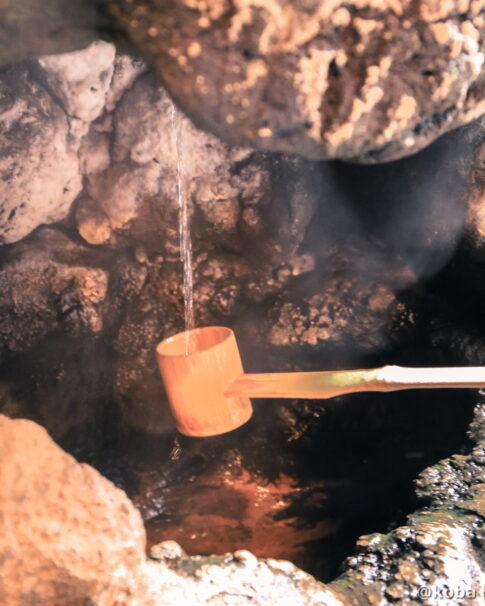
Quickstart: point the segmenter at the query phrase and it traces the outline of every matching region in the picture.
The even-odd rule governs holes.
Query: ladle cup
[[[396,366],[385,366],[381,368],[358,370],[253,374],[244,373],[235,335],[230,328],[216,326],[199,328],[170,337],[159,343],[156,349],[158,363],[177,428],[183,435],[204,437],[221,434],[235,429],[248,421],[252,414],[251,398],[292,398],[325,399],[349,393],[368,391],[391,391],[420,388],[485,388],[485,367],[408,368]]]

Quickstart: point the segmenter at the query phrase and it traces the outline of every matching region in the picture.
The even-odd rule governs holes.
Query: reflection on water
[[[406,515],[417,508],[413,480],[423,468],[460,449],[469,420],[465,410],[472,410],[473,398],[461,391],[458,399],[450,390],[437,393],[424,390],[420,392],[397,392],[393,394],[359,394],[335,399],[327,403],[304,401],[258,401],[253,417],[245,426],[227,434],[210,438],[190,438],[174,435],[149,439],[146,434],[130,437],[114,461],[121,474],[118,484],[125,488],[144,518],[149,546],[164,540],[176,540],[188,554],[222,554],[244,548],[259,556],[287,559],[324,582],[337,577],[342,560],[352,553],[357,538],[362,534],[384,531],[404,521]],[[113,470],[104,470],[105,475],[113,477]]]
[[[291,560],[301,567],[307,569],[315,569],[315,563],[310,560],[308,543],[332,537],[340,527],[340,520],[331,517],[312,522],[303,519],[301,513],[295,512],[295,503],[305,494],[313,500],[312,507],[321,507],[326,497],[323,483],[302,489],[296,486],[291,478],[282,475],[276,482],[263,483],[262,479],[251,475],[246,469],[227,468],[196,478],[191,482],[172,487],[162,492],[164,504],[164,514],[148,521],[146,526],[149,546],[163,540],[172,539],[180,543],[188,554],[222,554],[239,549],[248,549],[257,556]],[[324,563],[319,561],[320,569]]]

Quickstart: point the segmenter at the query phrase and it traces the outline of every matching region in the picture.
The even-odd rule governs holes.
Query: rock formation
[[[90,433],[114,402],[123,426],[159,433],[172,428],[152,354],[157,341],[181,328],[182,302],[178,225],[177,174],[191,214],[194,261],[196,320],[197,324],[234,324],[241,333],[241,346],[260,347],[270,371],[272,351],[279,351],[276,369],[295,364],[290,352],[295,345],[330,356],[371,353],[387,346],[389,321],[398,291],[442,267],[453,250],[466,222],[469,172],[467,164],[480,137],[480,126],[470,127],[469,134],[452,136],[415,158],[373,169],[314,162],[294,156],[258,153],[248,148],[228,146],[212,135],[198,129],[174,107],[163,87],[139,60],[115,54],[114,45],[97,41],[82,51],[42,58],[4,70],[0,126],[6,142],[0,162],[6,178],[1,182],[0,237],[5,244],[0,272],[1,293],[0,355],[11,370],[8,405],[47,425],[53,436],[67,447]],[[47,346],[51,352],[50,365],[40,363],[36,352]],[[83,406],[75,404],[81,392],[73,386],[84,381]],[[107,364],[92,365],[93,351]],[[38,404],[31,407],[32,391]],[[63,349],[78,353],[64,356]]]
[[[168,90],[182,109],[197,124],[232,144],[244,144],[263,149],[301,154],[313,159],[336,158],[369,163],[393,160],[423,148],[440,135],[481,115],[484,110],[484,80],[483,76],[485,20],[482,3],[457,1],[439,2],[434,0],[377,2],[373,0],[296,2],[248,0],[175,1],[167,4],[111,0],[109,4],[122,27],[127,30],[136,46],[151,57]]]
[[[144,550],[145,533],[140,516],[125,494],[87,465],[81,465],[55,445],[44,430],[30,421],[9,419],[0,414],[0,579],[0,601],[6,606],[22,606],[29,604],[56,606],[71,606],[89,603],[111,606],[153,606],[183,604],[205,604],[209,600],[215,604],[266,604],[275,598],[282,604],[319,604],[334,606],[341,605],[334,593],[288,562],[259,561],[249,552],[241,552],[221,558],[188,558],[177,545],[169,542],[152,551],[153,559],[147,561]]]
[[[27,69],[20,67],[12,67],[2,74],[2,89],[0,104],[2,147],[0,162],[1,179],[0,192],[2,203],[0,210],[0,242],[5,243],[14,242],[24,237],[40,224],[58,221],[66,216],[73,201],[81,190],[81,178],[78,168],[77,148],[69,139],[69,124],[66,115],[47,91],[30,77]]]
[[[121,50],[126,50],[128,36],[135,47],[129,49],[152,61],[170,94],[185,113],[198,125],[233,145],[246,145],[265,150],[295,152],[313,159],[339,158],[366,163],[389,161],[420,150],[445,132],[474,120],[484,113],[484,15],[481,1],[394,0],[308,1],[295,2],[250,0],[226,0],[157,2],[122,0],[46,0],[45,9],[39,12],[32,0],[5,1],[0,10],[0,66],[29,58],[81,49],[96,39],[115,40]]]

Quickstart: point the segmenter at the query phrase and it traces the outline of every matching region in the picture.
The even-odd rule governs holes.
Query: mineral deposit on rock
[[[311,158],[341,158],[364,162],[387,161],[416,152],[443,133],[478,117],[485,110],[483,69],[485,20],[481,1],[388,0],[384,2],[373,0],[299,2],[248,0],[176,1],[169,3],[123,0],[109,0],[112,10],[135,44],[152,58],[167,88],[184,111],[198,124],[232,144],[246,144],[265,149],[300,153]]]

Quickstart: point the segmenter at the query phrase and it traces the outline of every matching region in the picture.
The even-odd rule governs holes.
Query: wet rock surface
[[[388,534],[375,534],[361,537],[357,543],[357,555],[351,557],[347,562],[348,569],[341,578],[330,585],[333,589],[341,588],[349,591],[349,604],[383,599],[387,602],[437,604],[480,604],[483,600],[485,580],[482,555],[483,494],[485,479],[485,470],[480,455],[483,448],[482,439],[484,407],[483,401],[475,408],[475,418],[471,426],[470,434],[476,445],[469,455],[455,455],[423,471],[417,479],[417,493],[427,504],[426,508],[415,513],[409,517],[405,526],[400,526]]]
[[[145,535],[140,516],[125,494],[87,465],[80,464],[54,444],[43,428],[30,421],[9,419],[0,414],[0,480],[1,484],[0,597],[3,605],[14,606],[29,604],[59,606],[89,603],[149,606],[180,604],[204,604],[210,601],[216,604],[265,604],[274,599],[283,604],[340,604],[334,593],[288,562],[272,560],[260,561],[249,552],[242,550],[224,557],[188,558],[176,543],[168,541],[151,550],[151,560],[145,559]]]
[[[198,124],[232,144],[244,144],[274,151],[295,152],[316,159],[338,158],[367,163],[393,160],[418,151],[445,132],[479,117],[484,111],[483,49],[485,20],[481,3],[452,1],[443,3],[427,0],[416,2],[285,2],[278,0],[266,3],[253,0],[194,2],[175,1],[168,3],[111,0],[109,4],[113,13],[136,45],[152,60],[165,84],[184,112]]]
[[[283,408],[270,401],[255,403],[254,419],[237,434],[198,444],[188,441],[175,444],[169,456],[162,454],[162,445],[158,444],[158,455],[139,444],[134,446],[131,458],[125,452],[122,466],[123,484],[145,519],[149,545],[166,538],[178,541],[189,554],[222,554],[241,548],[248,549],[258,556],[288,559],[320,580],[331,581],[340,571],[338,563],[352,552],[355,540],[360,534],[378,529],[385,531],[396,518],[401,519],[416,507],[416,500],[411,493],[412,480],[425,465],[438,459],[445,450],[429,443],[429,425],[418,439],[413,433],[413,423],[405,425],[396,408],[405,410],[415,423],[430,423],[418,411],[425,403],[404,399],[388,410],[389,402],[370,398],[353,405],[349,400],[324,406],[301,401]],[[440,427],[433,421],[434,427],[449,444],[448,422],[458,423],[464,404],[453,412],[447,401],[448,419]],[[134,463],[135,451],[139,459]]]

